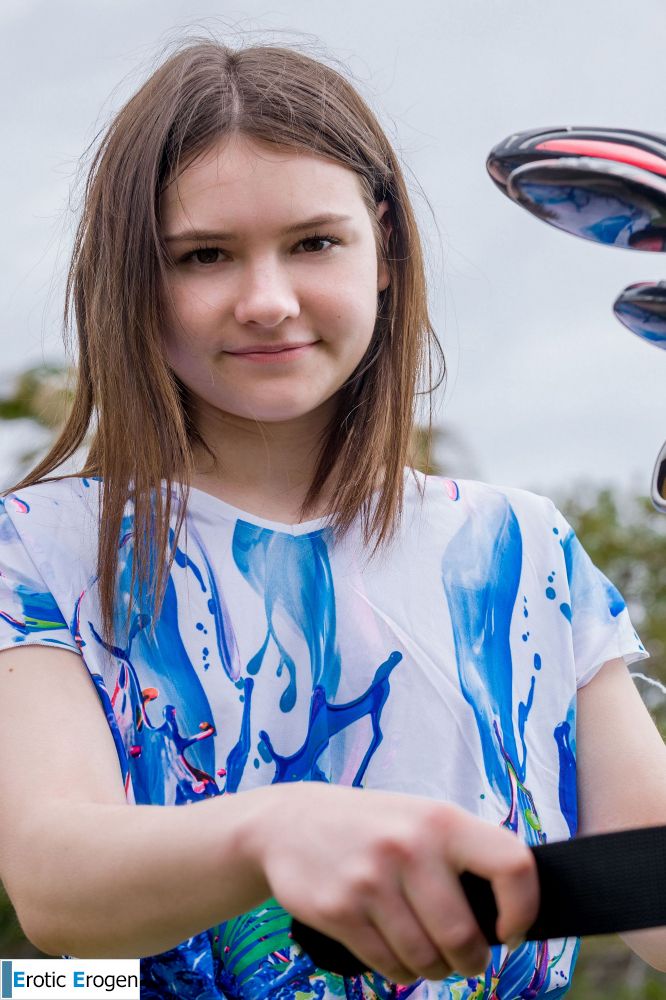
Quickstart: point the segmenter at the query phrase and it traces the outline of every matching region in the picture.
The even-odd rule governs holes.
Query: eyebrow
[[[211,240],[230,241],[238,238],[237,234],[230,232],[212,231],[191,229],[165,236],[165,243],[204,240]],[[282,235],[290,235],[311,228],[317,228],[333,224],[353,221],[351,216],[332,213],[315,217],[293,224],[282,231]]]

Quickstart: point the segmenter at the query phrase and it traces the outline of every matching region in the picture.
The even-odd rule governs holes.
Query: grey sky
[[[465,448],[451,472],[559,495],[587,479],[647,493],[654,459],[666,433],[666,355],[634,338],[612,317],[611,304],[620,290],[634,281],[666,278],[666,258],[592,245],[560,233],[522,212],[501,196],[487,177],[484,160],[492,145],[514,131],[541,126],[584,124],[666,131],[665,3],[659,0],[562,0],[548,5],[532,0],[415,0],[408,4],[385,0],[231,4],[158,0],[5,0],[0,10],[0,110],[3,132],[3,265],[0,271],[0,378],[41,359],[62,357],[59,315],[74,216],[66,210],[80,155],[112,113],[144,79],[166,43],[204,28],[235,42],[239,32],[255,31],[259,41],[312,42],[347,65],[407,163],[428,248],[433,317],[449,366],[448,389],[437,397],[436,423],[458,435]],[[416,180],[432,208],[437,228]]]

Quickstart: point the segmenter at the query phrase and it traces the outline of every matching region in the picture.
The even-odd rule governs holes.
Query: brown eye
[[[299,245],[302,246],[307,253],[317,253],[329,248],[325,247],[322,247],[322,244],[336,245],[340,241],[332,237],[321,235],[313,235],[310,237],[304,238]]]
[[[316,237],[311,237],[313,238],[308,238],[302,241],[302,245],[306,252],[314,250],[314,251],[321,250],[321,245],[327,241],[322,238]]]
[[[221,252],[216,248],[199,248],[190,255],[191,259],[196,259],[196,262],[204,265],[217,263],[217,255]]]

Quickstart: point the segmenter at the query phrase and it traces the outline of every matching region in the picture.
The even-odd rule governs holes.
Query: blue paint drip
[[[614,618],[618,616],[626,606],[623,597],[617,589],[594,564],[572,529],[560,543],[563,549],[568,580],[571,596],[571,606],[577,608],[593,608],[600,617],[606,608]],[[571,621],[571,608],[567,604],[560,608]]]
[[[268,629],[265,642],[250,665],[255,674],[260,667],[269,639],[273,640],[280,654],[279,677],[285,667],[288,674],[288,681],[279,701],[282,712],[290,712],[297,701],[295,662],[282,641],[273,621],[274,611],[280,605],[308,643],[313,688],[321,684],[327,700],[332,700],[339,686],[341,665],[336,636],[336,612],[332,576],[326,543],[326,529],[295,537],[240,520],[236,523],[232,547],[235,563],[249,584],[264,600]]]
[[[576,757],[576,710],[574,697],[569,706],[565,720],[556,726],[554,734],[558,749],[559,761],[559,794],[560,808],[569,828],[571,838],[576,834],[578,826],[577,812]]]
[[[112,734],[113,739],[119,762],[123,784],[124,786],[129,768],[129,757],[122,736],[120,732],[111,701],[102,676],[91,671],[91,677],[94,682],[98,696],[102,704],[107,723]]]
[[[22,584],[18,584],[14,589],[14,593],[21,603],[23,620],[18,620],[7,613],[0,611],[0,617],[5,621],[17,632],[24,636],[33,633],[63,629],[68,631],[68,626],[53,596],[49,591],[41,592],[36,591]]]
[[[395,650],[377,670],[371,683],[365,693],[348,703],[340,705],[327,703],[323,686],[317,684],[313,689],[307,735],[303,745],[291,756],[282,756],[276,752],[268,734],[262,730],[259,734],[277,765],[273,783],[308,780],[328,780],[318,766],[317,761],[327,747],[331,738],[367,714],[371,716],[372,738],[352,784],[360,787],[371,758],[381,741],[380,715],[389,693],[389,675],[402,659],[402,653]]]
[[[519,585],[522,563],[522,539],[517,519],[506,497],[500,494],[489,497],[482,516],[470,516],[449,544],[442,558],[442,579],[450,610],[461,690],[474,713],[481,742],[485,770],[491,785],[510,804],[511,788],[502,752],[493,736],[493,723],[497,721],[506,752],[516,768],[520,780],[524,781],[526,760],[518,761],[512,709],[512,664],[510,644],[510,624]]]
[[[215,774],[215,748],[213,738],[203,738],[199,725],[213,715],[207,695],[183,644],[179,629],[176,591],[171,575],[167,583],[162,609],[152,635],[147,627],[151,622],[146,594],[140,593],[136,580],[134,591],[135,604],[126,648],[105,644],[90,622],[90,627],[96,641],[124,664],[118,680],[131,704],[131,730],[129,737],[140,750],[140,756],[129,761],[136,802],[163,804],[173,795],[177,802],[201,798],[201,794],[193,791],[192,785],[202,780],[206,785],[208,794],[218,788],[210,775]],[[133,656],[152,667],[151,685],[142,677],[144,687],[153,685],[159,689],[163,700],[164,722],[159,726],[153,725],[143,704],[142,687],[132,663]],[[122,544],[119,551],[118,590],[121,596],[130,592],[133,553],[131,519],[125,517],[121,530]],[[120,635],[124,599],[116,601],[115,632]],[[196,733],[193,737],[184,737],[180,733]],[[187,762],[182,758],[187,749]],[[174,786],[168,791],[168,781]]]
[[[255,681],[251,678],[244,678],[244,692],[243,711],[240,734],[237,742],[228,755],[226,765],[227,774],[226,779],[226,792],[236,792],[240,785],[250,752],[251,732],[250,722],[252,693]]]
[[[201,573],[198,567],[189,557],[189,556],[178,547],[176,547],[174,555],[174,562],[182,568],[190,568],[200,585],[202,591],[206,593],[206,586]],[[175,536],[173,529],[169,529],[169,545],[173,547]]]
[[[518,721],[519,737],[521,741],[523,753],[523,760],[522,773],[524,776],[527,753],[524,736],[525,725],[533,703],[535,688],[535,678],[533,674],[531,678],[530,688],[526,704],[519,701],[518,708]]]
[[[234,681],[238,680],[240,673],[240,666],[237,647],[231,625],[227,623],[226,605],[218,590],[216,578],[199,534],[195,526],[191,523],[188,527],[188,534],[197,547],[204,565],[210,597],[206,605],[214,623],[216,644],[220,661],[227,677]],[[188,559],[188,564],[201,584],[202,590],[206,593],[206,587],[203,581],[203,575],[192,561]],[[208,631],[201,622],[203,634],[207,635]]]

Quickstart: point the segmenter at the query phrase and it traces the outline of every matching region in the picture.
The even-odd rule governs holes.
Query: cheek
[[[378,308],[377,273],[375,260],[361,258],[356,260],[356,266],[349,266],[341,269],[332,282],[327,283],[325,292],[313,293],[341,332],[349,335],[354,334],[354,339],[359,338],[370,337],[374,328]]]
[[[376,254],[374,247],[369,247],[352,275],[349,287],[354,299],[358,313],[362,316],[367,325],[368,321],[374,327],[378,304],[378,268]]]
[[[204,346],[217,329],[216,321],[219,315],[219,306],[209,288],[203,286],[199,288],[175,282],[169,287],[165,302],[165,342],[175,349],[196,350],[197,345]]]
[[[348,299],[349,319],[356,331],[356,338],[358,345],[365,352],[372,338],[377,319],[378,303],[378,294],[376,290],[376,272],[372,276],[368,275],[367,279],[357,284],[355,288],[355,294]]]

